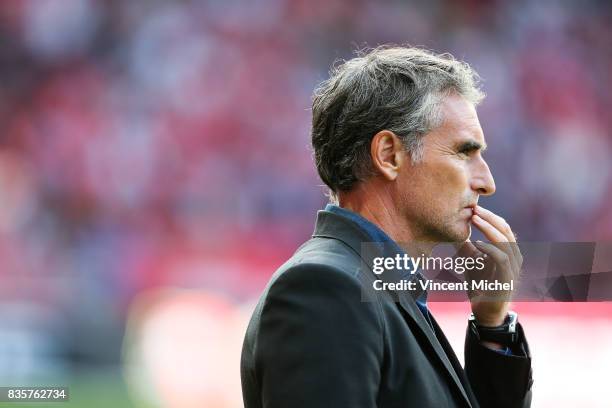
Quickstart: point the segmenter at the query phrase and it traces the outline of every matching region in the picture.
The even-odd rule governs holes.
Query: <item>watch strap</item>
[[[518,342],[519,334],[517,330],[518,314],[513,311],[509,311],[507,316],[502,325],[493,327],[489,327],[480,325],[473,314],[471,314],[469,321],[470,328],[472,331],[480,341],[486,341],[498,343],[507,346],[513,345]]]

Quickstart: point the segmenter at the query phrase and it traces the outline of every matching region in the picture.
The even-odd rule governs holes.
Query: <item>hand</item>
[[[480,271],[474,270],[466,274],[468,279],[486,279],[490,282],[495,281],[503,282],[518,281],[523,260],[513,232],[504,219],[488,210],[478,206],[475,210],[471,220],[474,226],[480,230],[491,243],[486,243],[478,241],[465,243],[461,251],[475,257],[480,256],[486,258],[484,270]],[[498,326],[504,323],[510,303],[512,291],[470,291],[469,295],[473,312],[479,324],[483,326]]]

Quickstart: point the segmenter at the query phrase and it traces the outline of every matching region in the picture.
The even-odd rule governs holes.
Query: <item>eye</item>
[[[457,153],[462,159],[466,159],[472,157],[479,152],[483,151],[487,147],[474,140],[468,140],[463,142],[456,145],[456,149]]]
[[[480,144],[472,143],[465,143],[457,147],[457,153],[463,157],[467,157],[472,156],[478,152],[481,152],[485,149],[482,149]]]

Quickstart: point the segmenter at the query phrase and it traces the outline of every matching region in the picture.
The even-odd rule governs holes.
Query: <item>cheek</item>
[[[454,201],[454,196],[460,199],[463,197],[464,193],[469,187],[467,172],[465,167],[462,162],[449,160],[439,164],[432,172],[433,177],[430,180],[436,185],[437,194],[449,203]]]
[[[399,196],[406,212],[413,215],[432,219],[446,216],[451,212],[455,212],[458,206],[462,201],[468,188],[466,172],[462,162],[446,158],[442,160],[437,160],[422,164],[411,172],[403,175],[405,181],[402,185]]]

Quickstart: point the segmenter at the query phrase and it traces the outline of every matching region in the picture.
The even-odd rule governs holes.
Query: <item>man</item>
[[[438,324],[427,308],[425,292],[384,290],[369,298],[375,279],[398,283],[402,278],[423,279],[420,273],[403,275],[397,269],[376,275],[372,269],[372,257],[363,251],[363,244],[375,242],[398,253],[429,254],[439,242],[455,242],[464,253],[486,256],[488,268],[499,276],[516,277],[523,261],[510,228],[502,218],[477,205],[478,197],[494,194],[495,183],[482,153],[486,146],[475,108],[483,96],[476,85],[476,75],[469,66],[446,55],[436,55],[418,48],[382,47],[341,64],[315,92],[312,109],[312,141],[318,173],[329,188],[334,204],[319,212],[314,234],[273,276],[253,314],[243,346],[241,372],[245,407],[337,407],[527,407],[531,400],[531,356],[522,329],[505,298],[471,298],[473,316],[466,335],[465,371],[461,366]],[[481,231],[490,243],[469,243],[472,225]]]

